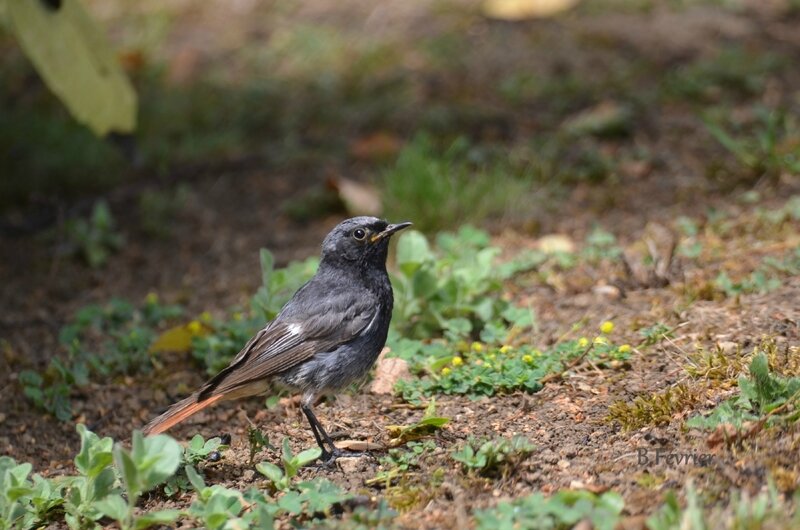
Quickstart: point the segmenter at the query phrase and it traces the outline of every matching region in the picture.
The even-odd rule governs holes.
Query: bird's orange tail
[[[196,413],[220,400],[224,396],[221,394],[214,395],[200,401],[197,394],[194,394],[174,404],[165,412],[153,420],[144,427],[143,432],[146,435],[158,434],[165,431]]]

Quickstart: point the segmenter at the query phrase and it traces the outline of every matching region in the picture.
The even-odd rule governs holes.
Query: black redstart
[[[329,233],[323,242],[321,261],[316,275],[296,292],[274,320],[270,322],[247,343],[228,366],[207,382],[196,392],[171,407],[144,428],[144,434],[160,433],[210,405],[220,401],[265,393],[273,382],[303,394],[301,407],[308,420],[315,438],[322,451],[322,460],[329,461],[341,454],[312,411],[312,406],[320,395],[338,390],[363,377],[371,367],[385,344],[393,309],[393,292],[386,269],[386,262],[390,237],[412,223],[389,224],[375,217],[355,217],[342,222]]]

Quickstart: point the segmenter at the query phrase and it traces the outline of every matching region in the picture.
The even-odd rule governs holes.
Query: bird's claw
[[[340,448],[335,448],[331,451],[325,450],[324,449],[320,457],[321,464],[325,467],[332,467],[337,459],[341,457],[350,457],[354,458],[365,457],[375,458],[374,455],[369,452],[357,452],[339,449]]]

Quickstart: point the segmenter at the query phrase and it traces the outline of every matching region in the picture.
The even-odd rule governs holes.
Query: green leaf
[[[444,417],[428,417],[421,420],[417,425],[420,427],[432,426],[431,427],[439,428],[447,424],[451,419]]]
[[[93,503],[94,507],[104,515],[118,521],[123,521],[127,518],[128,512],[128,505],[120,495],[116,494],[111,494],[100,500]]]
[[[313,447],[305,450],[296,455],[295,460],[299,466],[297,467],[302,467],[316,460],[321,456],[322,452],[319,447]]]
[[[174,522],[180,517],[181,513],[179,510],[170,509],[164,510],[146,513],[135,518],[133,527],[137,530],[145,529],[146,528],[157,525],[169,525]]]
[[[201,475],[195,470],[193,466],[188,465],[184,468],[188,479],[194,488],[198,493],[202,492],[206,487],[205,483]]]
[[[302,513],[302,501],[299,493],[292,491],[287,491],[278,501],[278,505],[289,513],[296,515]]]
[[[137,498],[142,492],[139,486],[138,471],[134,462],[130,455],[121,445],[117,445],[114,449],[114,458],[115,464],[121,476],[124,485],[127,491],[128,495]]]
[[[433,255],[431,251],[427,240],[423,234],[417,231],[412,230],[402,234],[398,241],[396,258],[398,267],[407,277],[411,277],[423,264],[433,259]]]
[[[256,465],[256,470],[263,475],[270,479],[272,482],[277,484],[282,479],[284,475],[283,470],[279,467],[271,463],[267,462],[263,462]]]
[[[76,120],[88,126],[96,134],[101,136],[113,131],[123,133],[134,131],[136,123],[137,104],[135,91],[120,66],[113,50],[102,34],[77,0],[61,0],[59,9],[48,8],[46,2],[25,0],[6,0],[6,14],[11,30],[16,36],[22,48],[35,67],[45,83],[64,104]]]
[[[260,259],[262,278],[262,285],[267,291],[268,297],[271,293],[269,291],[271,277],[274,271],[275,260],[273,255],[267,248],[262,248],[259,255]]]

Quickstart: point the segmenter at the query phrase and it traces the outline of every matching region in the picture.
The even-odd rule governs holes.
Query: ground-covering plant
[[[518,347],[496,346],[475,342],[470,345],[464,343],[455,345],[455,354],[448,344],[441,342],[419,345],[419,353],[413,359],[411,368],[419,377],[399,381],[395,389],[406,400],[416,402],[427,396],[439,394],[460,394],[475,398],[519,391],[534,393],[542,388],[542,379],[549,374],[558,373],[572,363],[585,357],[597,365],[627,359],[632,349],[627,345],[615,346],[603,335],[592,341],[584,337],[561,342],[544,351],[525,345]]]
[[[504,282],[516,274],[540,264],[546,257],[539,253],[525,253],[502,264],[496,263],[501,250],[490,245],[490,238],[486,232],[469,227],[463,227],[456,233],[443,233],[436,236],[435,251],[421,232],[411,231],[403,234],[398,241],[396,262],[398,273],[392,277],[395,293],[394,329],[403,337],[417,339],[435,337],[444,334],[450,341],[481,337],[483,341],[496,342],[503,340],[511,328],[529,326],[533,320],[530,309],[517,307],[500,296]]]
[[[798,142],[800,135],[800,127],[792,114],[780,109],[770,109],[758,106],[753,111],[754,120],[748,128],[739,127],[739,131],[731,132],[729,128],[737,124],[726,124],[710,119],[706,119],[706,126],[714,138],[736,158],[737,162],[756,176],[766,175],[777,176],[783,171],[794,173],[800,172],[800,150]]]
[[[726,271],[721,271],[713,282],[716,290],[731,298],[744,294],[758,293],[763,294],[780,288],[782,284],[781,275],[795,275],[800,273],[800,247],[796,247],[780,257],[770,256],[765,257],[753,272],[735,281],[731,279]]]
[[[450,419],[436,415],[436,400],[432,398],[429,402],[421,419],[406,425],[387,425],[386,429],[390,437],[389,446],[396,446],[431,435],[449,423]]]
[[[770,482],[768,489],[753,496],[744,491],[737,490],[733,492],[729,503],[725,506],[719,506],[710,509],[706,507],[697,491],[690,482],[686,489],[686,505],[682,508],[677,496],[673,491],[667,492],[663,505],[647,519],[646,526],[651,530],[708,530],[712,528],[754,529],[761,528],[795,528],[800,522],[800,511],[791,516],[791,506],[782,497],[775,486]]]
[[[218,439],[205,440],[196,437],[185,450],[167,434],[144,438],[138,431],[133,432],[131,450],[107,437],[101,438],[81,425],[76,428],[81,438],[81,449],[74,461],[78,474],[44,479],[38,473],[30,477],[32,466],[26,463],[19,464],[9,457],[0,457],[0,529],[31,529],[62,520],[72,529],[96,528],[104,518],[115,520],[121,529],[142,529],[154,526],[167,526],[179,519],[198,522],[207,528],[272,528],[276,517],[287,516],[296,524],[316,518],[328,518],[353,496],[324,478],[298,482],[288,481],[273,497],[254,487],[244,492],[219,485],[207,486],[202,476],[191,463],[222,447]],[[144,493],[155,490],[176,476],[182,470],[197,494],[189,509],[144,511],[137,508],[138,501]],[[282,476],[292,478],[301,465],[307,464],[312,455],[310,450],[293,456],[284,443]]]
[[[288,438],[284,438],[282,445],[282,462],[283,468],[269,462],[263,462],[257,465],[256,469],[270,480],[274,488],[281,491],[287,491],[290,487],[292,479],[296,476],[300,468],[318,459],[321,454],[321,449],[318,447],[307,449],[295,455],[292,454]]]
[[[80,256],[90,267],[95,268],[103,266],[114,252],[118,251],[124,244],[124,238],[117,230],[109,206],[105,201],[101,200],[95,203],[91,215],[87,219],[77,218],[70,220],[65,224],[65,234],[68,241],[72,246],[74,253]]]
[[[501,214],[515,201],[519,201],[530,188],[532,172],[515,168],[509,164],[507,157],[473,145],[463,137],[457,139],[444,149],[439,148],[429,134],[418,134],[400,153],[394,166],[384,171],[380,182],[386,215],[393,219],[412,219],[417,228],[429,232],[471,221],[476,222],[488,217]]]
[[[412,469],[418,467],[420,459],[424,456],[429,454],[437,447],[433,440],[428,439],[423,441],[410,441],[401,447],[390,448],[385,456],[381,457],[379,461],[382,469],[376,476],[368,480],[366,484],[383,484],[386,488],[394,481],[403,476]]]
[[[113,298],[107,305],[89,305],[80,310],[71,322],[60,330],[59,341],[67,351],[67,358],[53,357],[47,369],[41,373],[29,370],[22,371],[18,377],[25,394],[37,406],[63,420],[72,418],[72,408],[70,397],[73,387],[85,386],[92,377],[112,378],[116,376],[145,372],[153,368],[156,362],[151,346],[157,336],[156,329],[182,314],[182,309],[177,306],[162,304],[155,295],[149,295],[142,306],[137,308],[127,301]],[[102,346],[97,346],[97,337],[102,337]]]
[[[474,471],[487,476],[498,474],[505,476],[508,472],[531,454],[535,448],[528,439],[523,436],[517,435],[510,438],[500,438],[486,441],[482,443],[474,439],[468,440],[459,450],[451,452],[451,457],[462,465],[465,470]]]
[[[593,527],[599,530],[612,530],[620,520],[624,502],[620,494],[609,492],[599,495],[586,491],[562,490],[549,497],[536,493],[508,502],[502,502],[492,508],[476,511],[475,516],[477,530],[513,530],[519,528],[570,529],[583,520],[589,521]]]
[[[675,414],[696,403],[699,399],[699,393],[693,388],[685,384],[679,384],[675,386],[654,394],[638,396],[630,404],[623,401],[617,401],[610,406],[606,420],[619,424],[624,430],[630,430],[648,426],[662,425],[670,422]]]
[[[783,377],[771,372],[768,359],[764,352],[760,351],[752,358],[749,368],[749,376],[741,375],[738,380],[739,395],[722,402],[707,416],[697,415],[687,421],[687,427],[705,429],[713,429],[721,425],[731,425],[738,430],[747,422],[763,420],[767,425],[781,422],[796,422],[800,417],[800,412],[790,405],[795,404],[800,400],[800,377]]]

